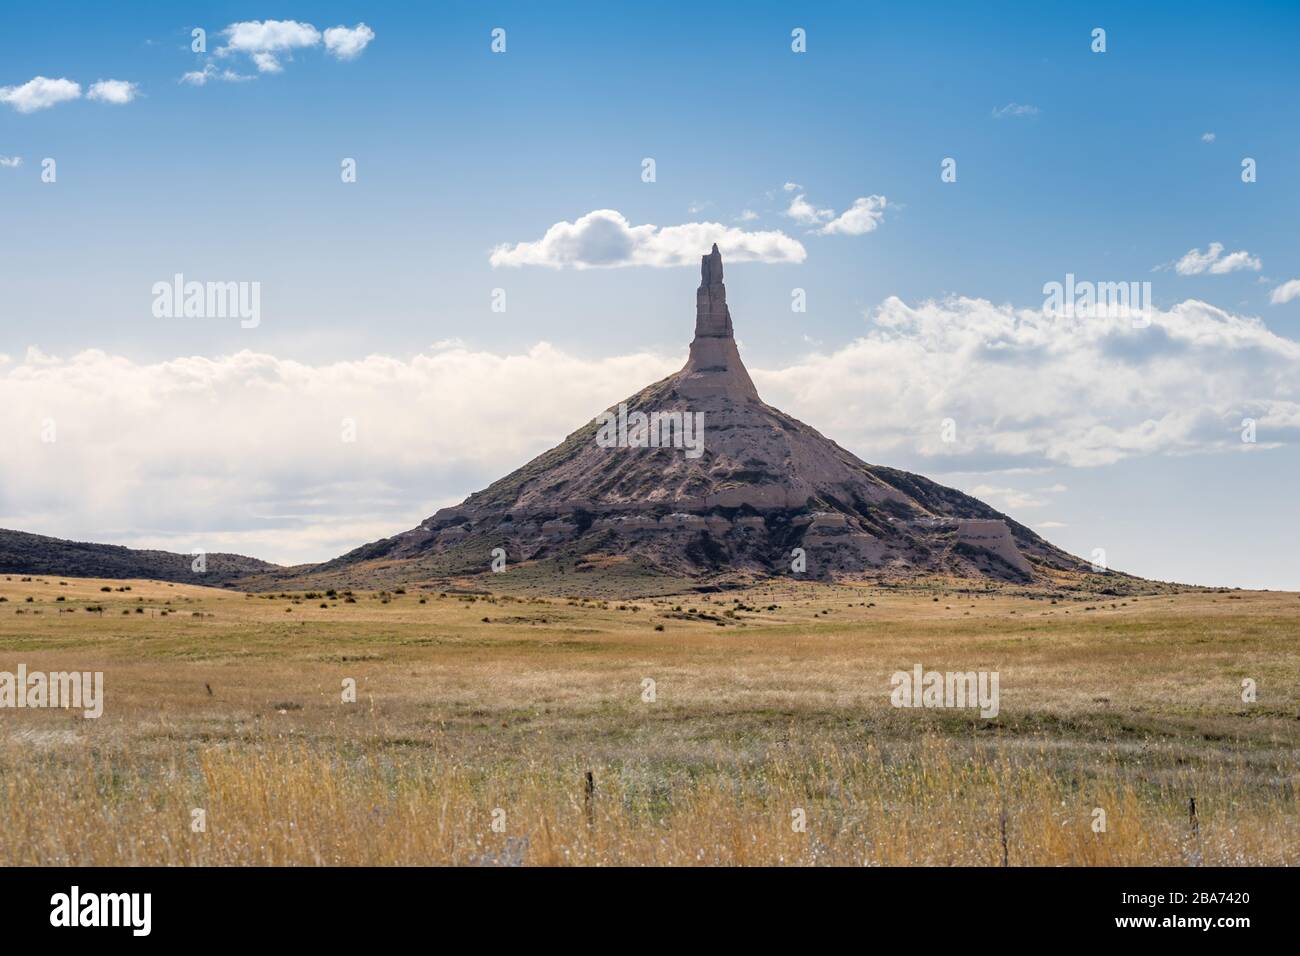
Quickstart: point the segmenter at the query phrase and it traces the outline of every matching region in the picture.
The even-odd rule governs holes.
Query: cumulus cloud
[[[805,194],[799,193],[792,198],[785,212],[786,216],[803,225],[815,227],[814,232],[824,235],[861,235],[875,230],[881,224],[887,204],[886,197],[879,195],[872,195],[855,199],[851,207],[838,216],[833,208],[818,208],[808,201]],[[795,184],[787,183],[787,188]]]
[[[708,251],[715,241],[727,262],[803,262],[807,253],[801,243],[779,231],[749,231],[713,222],[696,222],[664,227],[648,224],[634,226],[618,211],[600,208],[580,217],[575,222],[561,221],[551,226],[540,240],[498,245],[489,255],[492,267],[533,265],[578,269],[635,266],[667,267],[698,264],[700,256]]]
[[[118,105],[123,105],[131,102],[136,98],[138,91],[138,85],[132,82],[111,79],[98,81],[91,85],[87,93],[87,99]]]
[[[363,22],[352,28],[337,26],[326,29],[323,35],[326,50],[340,60],[351,60],[358,56],[375,37],[374,31]]]
[[[1259,271],[1262,267],[1261,261],[1244,250],[1223,255],[1224,247],[1222,243],[1212,242],[1204,254],[1195,248],[1186,253],[1175,265],[1175,271],[1180,275],[1196,275],[1205,273],[1219,275],[1241,270]]]
[[[0,155],[0,168],[15,168],[21,166],[23,161],[21,157],[12,157]]]
[[[310,23],[288,20],[266,20],[234,22],[221,31],[227,42],[214,52],[217,57],[227,57],[237,54],[245,54],[260,73],[275,74],[284,71],[283,60],[291,59],[294,51],[323,45],[328,54],[339,60],[356,59],[375,37],[374,31],[363,22],[351,27],[340,25],[326,29],[323,33]],[[181,81],[195,85],[203,85],[214,75],[208,64],[201,70],[185,74]],[[222,79],[245,79],[237,74]]]
[[[1039,108],[1032,105],[1012,102],[1001,107],[993,109],[992,114],[995,119],[1012,118],[1033,118],[1040,114]]]
[[[1217,139],[1215,132],[1207,132],[1202,134],[1201,140],[1206,143],[1213,143]]]
[[[1300,279],[1292,279],[1278,286],[1271,291],[1270,296],[1270,302],[1273,304],[1283,304],[1300,297]]]
[[[81,84],[64,78],[54,79],[38,76],[19,86],[8,86],[0,87],[0,102],[6,103],[21,113],[29,113],[51,107],[60,103],[81,98]]]
[[[835,214],[834,210],[829,208],[817,208],[807,201],[806,195],[801,193],[793,197],[785,213],[786,216],[803,225],[819,225],[834,218]]]
[[[235,22],[222,31],[227,43],[216,51],[217,56],[227,56],[233,53],[247,53],[260,72],[278,72],[282,70],[277,56],[288,54],[297,49],[315,46],[321,42],[321,33],[312,24],[289,20],[285,21],[268,20]]]
[[[283,68],[274,54],[264,51],[258,51],[249,55],[259,72],[272,73],[279,73],[283,71]]]
[[[546,450],[634,389],[680,368],[684,354],[581,358],[542,343],[521,354],[493,354],[450,342],[410,358],[372,356],[356,361],[312,365],[251,352],[144,364],[95,350],[60,359],[33,350],[19,360],[0,359],[0,526],[175,550],[234,550],[288,563],[329,558],[368,540],[402,531]],[[1048,467],[1104,465],[1132,456],[1257,449],[1300,439],[1300,343],[1275,335],[1261,323],[1192,299],[1152,316],[1152,326],[1140,330],[1121,319],[1071,318],[964,297],[909,305],[892,296],[876,308],[865,336],[829,353],[815,353],[781,369],[750,369],[764,397],[870,461],[889,464],[904,455],[934,459],[935,469],[1035,474]],[[1061,483],[1018,490],[994,483],[983,491],[1012,509],[1036,507],[1065,488]],[[1242,418],[1256,419],[1259,444],[1245,447],[1239,439]],[[941,441],[943,419],[956,421],[956,442]],[[47,421],[56,428],[57,441],[41,441]],[[354,423],[356,441],[343,441],[345,421]]]
[[[820,231],[824,234],[861,235],[875,230],[883,219],[887,201],[883,195],[872,195],[855,199],[852,206],[837,217],[826,223]]]
[[[1136,455],[1241,449],[1239,430],[1243,416],[1257,419],[1261,448],[1269,441],[1295,440],[1300,434],[1300,409],[1295,383],[1300,377],[1300,344],[1270,332],[1259,319],[1238,316],[1194,299],[1148,315],[1152,325],[1138,330],[1120,316],[1070,317],[960,297],[909,305],[891,296],[873,314],[869,334],[835,352],[816,353],[783,370],[751,370],[766,400],[809,422],[851,449],[870,450],[870,460],[887,460],[890,451],[1000,467],[1053,465],[1100,466]],[[956,421],[956,442],[943,442],[942,421]]]

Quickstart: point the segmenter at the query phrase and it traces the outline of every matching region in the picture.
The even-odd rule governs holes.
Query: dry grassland
[[[1067,865],[1300,864],[1300,595],[1209,591],[1080,600],[1010,591],[964,591],[961,581],[902,588],[784,584],[731,593],[619,602],[409,593],[266,596],[149,582],[12,577],[0,579],[0,671],[104,671],[106,701],[98,721],[64,710],[0,709],[0,864],[904,864]],[[985,720],[972,710],[893,708],[889,675],[917,664],[936,671],[998,671],[1001,712]],[[1258,701],[1242,702],[1243,679],[1258,683]],[[356,681],[356,703],[341,700],[347,678]],[[204,810],[206,831],[193,832],[194,810]],[[654,681],[654,702],[643,700],[646,678]]]

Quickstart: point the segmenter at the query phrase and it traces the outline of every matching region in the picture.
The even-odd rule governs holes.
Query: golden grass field
[[[450,594],[256,595],[154,582],[10,577],[0,579],[0,671],[104,671],[105,713],[97,721],[63,710],[0,709],[0,865],[471,864],[712,864],[1239,865],[1300,863],[1300,595],[1201,590],[1122,597],[1035,594],[946,581],[906,588],[780,583],[747,591],[618,602]],[[988,721],[971,711],[892,708],[889,675],[918,663],[936,671],[998,670],[1002,710]],[[1258,682],[1258,701],[1242,702],[1242,679]],[[342,702],[344,679],[356,680],[357,702]],[[205,832],[192,832],[193,810],[206,811]],[[643,701],[644,679],[655,681],[655,701]],[[1094,832],[1095,809],[1105,810],[1106,831]]]

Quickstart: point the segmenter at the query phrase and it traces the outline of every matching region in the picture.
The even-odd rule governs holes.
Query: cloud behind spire
[[[800,242],[779,231],[749,231],[713,222],[701,222],[661,227],[651,224],[633,226],[619,211],[599,208],[572,221],[560,221],[551,226],[540,240],[501,244],[492,250],[490,260],[492,267],[535,265],[559,269],[614,268],[632,266],[672,267],[693,264],[701,249],[715,243],[732,262],[801,263],[806,257],[806,250]]]

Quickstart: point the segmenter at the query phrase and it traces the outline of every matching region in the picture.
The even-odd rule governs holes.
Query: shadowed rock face
[[[1050,569],[1083,571],[1084,564],[978,500],[915,475],[865,463],[821,434],[762,401],[738,353],[726,298],[721,255],[716,245],[702,260],[694,336],[687,363],[679,373],[651,385],[608,411],[618,429],[596,420],[570,435],[564,442],[455,507],[443,509],[411,531],[368,545],[320,567],[326,573],[376,559],[428,559],[442,571],[470,573],[486,570],[494,547],[505,547],[510,562],[552,559],[578,564],[597,559],[635,559],[642,566],[679,576],[708,578],[790,573],[800,548],[806,559],[806,576],[817,578],[952,573],[1025,581]],[[673,443],[678,415],[702,424],[702,452],[695,457]],[[635,411],[650,417],[643,430],[634,423]],[[628,439],[609,448],[611,433]]]

